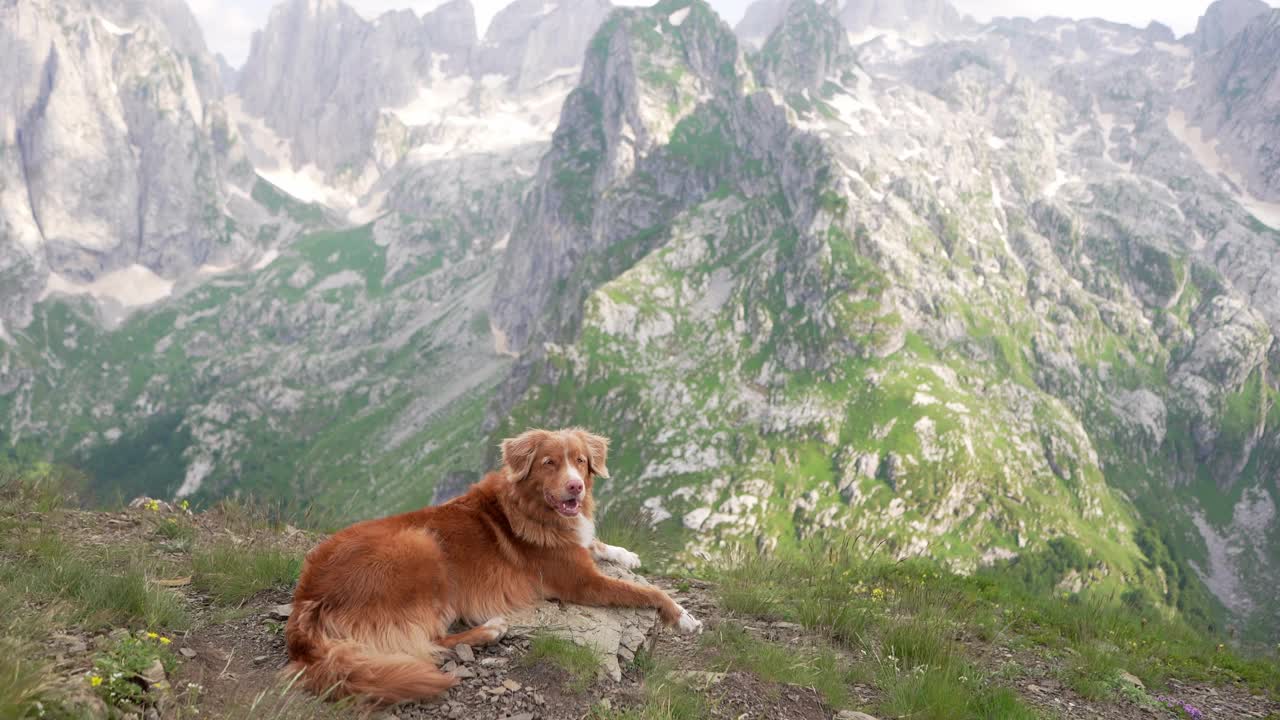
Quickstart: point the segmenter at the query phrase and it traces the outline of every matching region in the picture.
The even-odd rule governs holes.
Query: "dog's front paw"
[[[697,633],[701,633],[703,628],[703,624],[686,610],[680,607],[680,615],[677,621],[677,627],[679,631],[686,634]]]
[[[594,555],[597,559],[616,564],[628,570],[633,570],[641,566],[642,562],[637,554],[619,546],[614,546],[600,543]]]
[[[614,546],[610,548],[611,554],[610,560],[624,568],[629,570],[633,570],[640,567],[642,562],[639,556],[635,553],[624,548]]]

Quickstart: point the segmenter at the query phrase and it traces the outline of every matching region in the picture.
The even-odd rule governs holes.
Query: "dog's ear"
[[[584,442],[588,449],[589,471],[596,476],[608,479],[607,457],[609,440],[605,437],[593,434],[581,429],[573,430]]]
[[[529,430],[516,437],[503,440],[501,447],[503,462],[513,482],[518,482],[528,476],[538,447],[548,434],[546,430]]]

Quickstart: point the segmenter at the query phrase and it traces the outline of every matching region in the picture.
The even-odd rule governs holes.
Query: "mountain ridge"
[[[373,170],[333,212],[324,196],[288,199],[299,175],[274,163],[255,115],[227,101],[259,174],[251,199],[297,239],[258,249],[260,259],[196,284],[104,331],[79,302],[39,302],[0,355],[0,412],[10,437],[43,442],[108,478],[130,477],[129,490],[204,500],[247,490],[370,512],[436,500],[491,463],[497,439],[526,425],[587,424],[615,437],[617,482],[600,493],[609,511],[642,514],[688,558],[744,547],[787,550],[814,538],[871,536],[899,559],[925,554],[966,573],[1074,538],[1097,562],[1073,589],[1117,593],[1219,625],[1227,615],[1254,638],[1280,627],[1267,590],[1277,579],[1277,383],[1276,225],[1263,186],[1235,179],[1239,161],[1266,140],[1266,108],[1221,122],[1223,81],[1264,84],[1270,25],[1256,18],[1214,53],[1197,53],[1164,30],[1097,21],[1001,19],[971,33],[938,3],[921,3],[915,28],[940,23],[946,37],[852,36],[831,7],[795,1],[755,52],[705,3],[667,0],[651,8],[617,8],[582,45],[583,67],[530,90],[518,74],[492,83],[459,74],[440,79],[467,102],[445,113],[435,97],[416,107],[385,97],[360,107],[378,120],[369,142],[387,152],[345,148]],[[496,117],[522,131],[485,134]]]

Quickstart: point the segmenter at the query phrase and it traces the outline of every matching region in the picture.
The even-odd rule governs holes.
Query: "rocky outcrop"
[[[646,252],[655,236],[647,232],[715,188],[717,174],[728,169],[717,164],[691,166],[665,153],[680,127],[688,132],[677,152],[695,152],[691,144],[717,141],[724,129],[712,118],[710,128],[698,113],[704,101],[738,97],[745,65],[732,32],[702,0],[666,1],[649,10],[618,9],[592,41],[578,88],[567,99],[550,149],[539,165],[538,178],[514,231],[500,271],[506,281],[496,290],[492,317],[509,350],[521,352],[536,339],[553,338],[573,328],[581,311],[581,299],[593,286],[601,269],[612,274]],[[707,131],[717,137],[697,137]]]
[[[1198,53],[1210,53],[1218,51],[1230,43],[1235,36],[1257,17],[1271,12],[1272,8],[1263,0],[1214,0],[1208,7],[1198,21],[1194,33],[1188,38],[1191,45]]]
[[[544,601],[531,608],[508,615],[509,636],[528,637],[538,634],[551,634],[592,649],[601,660],[601,672],[615,682],[621,679],[622,667],[628,667],[634,662],[637,652],[652,650],[662,626],[656,610],[649,608],[612,608],[554,603]],[[619,566],[602,562],[598,567],[607,576],[648,585],[645,579]]]

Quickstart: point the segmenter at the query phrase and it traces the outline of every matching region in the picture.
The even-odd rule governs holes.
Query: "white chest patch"
[[[590,519],[584,516],[579,516],[577,531],[579,544],[583,547],[590,548],[595,538],[595,529],[594,522]]]

